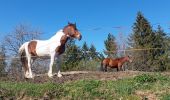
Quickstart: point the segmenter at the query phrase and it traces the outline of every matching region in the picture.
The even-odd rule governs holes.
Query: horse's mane
[[[117,58],[120,59],[124,59],[126,57],[119,57],[121,58]]]
[[[118,58],[110,58],[113,60],[117,60],[118,61],[124,59],[126,57],[120,57]]]

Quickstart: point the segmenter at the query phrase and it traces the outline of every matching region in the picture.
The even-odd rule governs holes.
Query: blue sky
[[[3,40],[4,36],[6,35],[14,29],[17,24],[23,23],[31,25],[31,26],[36,27],[42,30],[44,34],[42,35],[42,39],[47,39],[53,36],[55,32],[62,28],[66,25],[68,21],[72,22],[76,22],[78,28],[81,32],[83,36],[82,41],[75,42],[80,45],[85,41],[89,44],[87,45],[94,44],[98,51],[103,51],[104,47],[104,40],[106,39],[109,32],[113,34],[116,38],[118,42],[122,39],[121,41],[126,39],[126,38],[131,32],[133,23],[135,22],[136,15],[138,11],[141,11],[148,20],[153,24],[160,23],[160,24],[166,32],[169,32],[170,22],[170,0],[0,0],[0,40]],[[119,33],[122,32],[124,38],[120,38]],[[113,27],[123,27],[120,29]]]

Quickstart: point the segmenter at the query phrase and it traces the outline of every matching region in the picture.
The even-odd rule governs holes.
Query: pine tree
[[[117,48],[115,40],[115,37],[110,33],[109,33],[107,38],[108,39],[104,41],[105,46],[106,50],[104,50],[104,53],[109,57],[115,57],[117,54]]]
[[[158,71],[161,71],[166,70],[168,55],[168,51],[167,53],[168,47],[168,45],[166,41],[167,40],[166,35],[166,34],[163,30],[159,24],[158,27],[156,31],[155,32],[155,36],[156,34],[155,38],[153,46],[154,44],[154,48],[156,48],[153,53],[154,59],[154,67],[155,65],[154,69]]]
[[[85,60],[89,60],[90,59],[90,55],[89,48],[86,42],[84,42],[82,46],[83,59]]]
[[[63,60],[61,60],[62,62],[62,70],[70,70],[75,69],[73,70],[77,69],[76,70],[79,68],[76,68],[82,58],[82,54],[80,49],[81,48],[76,45],[74,40],[69,40],[66,45],[66,50],[61,59]]]
[[[167,45],[168,46],[166,51],[167,55],[167,61],[166,70],[169,70],[170,68],[170,37],[168,37],[170,36],[166,37],[165,43],[166,41]]]
[[[142,49],[144,50],[134,51],[133,52],[133,56],[135,60],[132,62],[134,62],[132,66],[136,67],[135,68],[135,69],[140,70],[148,70],[146,71],[150,70],[150,68],[153,64],[153,53],[152,55],[153,50],[149,48],[154,48],[153,41],[154,43],[155,36],[154,31],[153,33],[152,28],[150,24],[147,20],[143,15],[141,12],[138,12],[137,16],[136,21],[133,26],[133,32],[130,37],[129,40],[130,40],[130,44],[128,44],[132,47],[130,48],[138,49]]]
[[[89,50],[89,52],[90,58],[94,60],[98,59],[99,58],[98,53],[97,51],[96,53],[96,49],[94,45],[92,43]]]

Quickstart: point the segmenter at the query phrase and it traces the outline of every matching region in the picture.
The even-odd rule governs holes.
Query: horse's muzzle
[[[78,38],[79,42],[82,38],[82,35],[81,34]]]
[[[130,63],[134,62],[132,61],[134,60],[129,60]]]

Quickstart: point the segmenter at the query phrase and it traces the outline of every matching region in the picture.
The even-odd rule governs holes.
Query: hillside
[[[49,100],[54,99],[93,99],[109,99],[136,100],[146,99],[153,100],[160,99],[165,100],[169,100],[170,98],[170,72],[159,73],[151,72],[126,71],[124,72],[110,72],[106,73],[102,72],[87,72],[83,71],[83,72],[79,71],[77,72],[73,71],[75,72],[64,72],[62,78],[57,78],[59,77],[55,76],[51,79],[50,79],[45,75],[39,75],[32,79],[27,80],[23,79],[17,79],[9,77],[5,77],[1,78],[0,87],[0,97],[2,100],[9,99],[14,99],[12,100],[19,99],[21,100],[26,99],[24,100],[31,99],[45,99]]]

